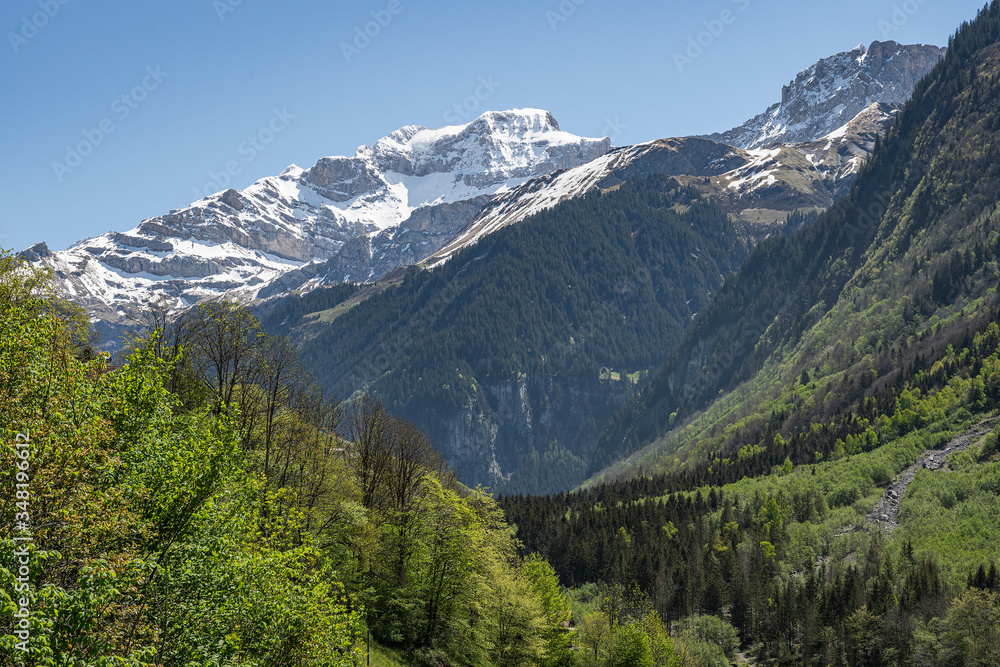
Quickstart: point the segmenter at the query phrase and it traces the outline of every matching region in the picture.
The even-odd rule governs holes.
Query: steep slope
[[[481,483],[512,491],[548,491],[580,483],[599,425],[630,395],[643,373],[658,362],[747,251],[725,212],[669,178],[653,176],[569,201],[488,236],[433,271],[413,269],[390,286],[364,300],[353,298],[318,316],[326,323],[301,345],[303,360],[334,394],[345,398],[361,389],[381,395],[395,411],[419,424],[467,485]],[[270,321],[286,321],[273,312]]]
[[[781,143],[796,143],[814,141],[844,125],[874,102],[899,107],[908,100],[916,84],[944,56],[944,49],[926,45],[901,45],[892,41],[875,41],[867,48],[862,44],[851,51],[839,53],[819,61],[801,72],[782,91],[781,101],[741,125],[726,132],[705,137],[745,149],[759,148]]]
[[[502,503],[527,552],[548,557],[564,584],[584,591],[596,582],[615,592],[634,584],[667,622],[693,614],[715,615],[736,627],[738,643],[757,665],[995,664],[1000,644],[998,549],[1000,539],[1000,429],[995,426],[1000,403],[1000,150],[1000,0],[994,0],[974,23],[962,26],[945,61],[922,83],[894,129],[877,149],[851,192],[810,227],[760,244],[708,307],[700,312],[681,347],[635,407],[614,445],[663,419],[669,433],[659,442],[576,493],[503,498]]]
[[[590,161],[611,149],[609,139],[585,139],[562,131],[550,113],[532,109],[485,113],[470,124],[434,129],[406,125],[371,146],[361,146],[353,157],[326,157],[305,171],[293,165],[278,176],[263,178],[241,192],[230,189],[204,198],[183,209],[149,219],[125,233],[112,232],[79,242],[67,250],[52,252],[43,243],[30,248],[23,256],[52,268],[69,296],[87,307],[96,317],[113,322],[127,320],[132,312],[158,296],[179,308],[209,297],[223,296],[245,300],[299,287],[309,280],[320,282],[362,281],[377,278],[393,268],[424,259],[474,217],[493,196],[535,177]]]
[[[595,160],[575,168],[534,179],[511,191],[494,198],[482,212],[441,249],[431,255],[423,262],[423,266],[432,267],[441,264],[459,250],[508,225],[514,224],[569,199],[579,197],[598,188],[607,188],[633,178],[657,173],[675,176],[683,174],[698,176],[720,175],[731,169],[748,164],[749,156],[728,146],[700,139],[666,139],[617,149]]]
[[[796,464],[832,454],[839,439],[860,437],[868,448],[893,431],[859,417],[894,416],[894,404],[913,381],[921,392],[939,389],[950,374],[934,372],[956,362],[949,345],[971,347],[996,316],[1000,221],[997,191],[1000,184],[1000,46],[1000,6],[996,2],[971,29],[966,25],[940,64],[924,79],[850,192],[815,223],[788,237],[775,237],[760,244],[696,320],[683,341],[633,402],[608,424],[600,438],[592,469],[632,456],[599,477],[628,476],[642,470],[683,471],[693,479],[733,479],[768,471],[787,456]],[[969,397],[969,410],[985,407],[980,397]]]
[[[877,138],[884,134],[895,118],[899,108],[880,102],[873,102],[854,117],[851,121],[814,141],[794,143],[789,146],[800,154],[817,170],[832,201],[836,201],[850,190],[862,165],[873,149]]]
[[[607,371],[590,369],[590,377],[552,380],[526,372],[524,365],[512,364],[504,356],[507,344],[459,346],[460,363],[446,362],[457,354],[440,341],[455,341],[452,333],[413,327],[414,313],[398,301],[393,315],[381,307],[379,325],[359,337],[343,328],[342,316],[359,303],[399,284],[403,276],[395,273],[380,285],[363,290],[341,305],[289,319],[283,309],[303,310],[300,303],[279,304],[268,314],[272,321],[295,325],[293,336],[316,354],[310,360],[343,396],[360,389],[383,392],[431,433],[468,481],[481,481],[508,491],[549,491],[566,487],[592,452],[597,423],[634,388],[630,385],[615,385],[606,380],[629,373],[641,387],[645,372],[688,325],[704,303],[702,295],[686,306],[689,316],[673,319],[649,345],[648,354],[639,365],[611,355],[599,362]],[[879,136],[894,120],[897,108],[874,101],[848,122],[816,141],[748,151],[700,138],[667,139],[618,149],[585,164],[537,178],[494,198],[472,222],[420,265],[438,271],[461,252],[490,256],[479,246],[497,232],[570,202],[586,202],[588,193],[608,192],[642,177],[666,173],[735,218],[734,235],[749,245],[780,231],[793,212],[824,210],[847,191]],[[487,281],[480,286],[496,310],[483,328],[521,327],[532,317],[510,307],[508,293],[497,298]],[[436,355],[416,358],[405,349],[427,347],[424,336],[440,336]],[[320,350],[334,342],[353,346],[354,359]],[[429,390],[418,380],[441,375],[436,363],[452,368]],[[457,392],[473,400],[448,398],[452,387],[464,387],[471,377],[473,389]],[[517,383],[502,375],[484,377],[484,368],[493,374],[499,367],[525,381]],[[547,292],[538,299],[541,306],[559,309],[558,300]],[[425,401],[440,392],[443,386],[446,410]],[[550,343],[532,348],[541,358],[551,357]],[[409,363],[416,370],[408,383],[399,379]],[[540,286],[520,290],[525,293],[549,288],[547,275]],[[469,300],[487,298],[476,290],[462,293]],[[568,328],[561,339],[579,340],[578,332]],[[594,214],[584,203],[576,215],[588,218]],[[361,359],[377,359],[360,373]],[[536,415],[562,414],[556,422]],[[408,332],[402,343],[395,342],[400,330]],[[793,227],[809,217],[794,215]],[[558,253],[546,261],[565,261]]]

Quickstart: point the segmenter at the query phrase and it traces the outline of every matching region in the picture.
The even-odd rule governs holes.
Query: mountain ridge
[[[634,474],[637,468],[705,471],[707,457],[728,458],[737,440],[753,443],[771,400],[771,431],[809,439],[797,430],[814,417],[807,407],[787,405],[778,398],[798,386],[823,386],[808,403],[827,419],[844,411],[871,411],[870,403],[844,406],[837,397],[856,396],[860,382],[867,397],[924,371],[950,344],[965,345],[993,308],[997,247],[994,241],[997,114],[983,101],[993,99],[1000,46],[965,41],[960,52],[950,52],[920,84],[852,190],[811,227],[787,238],[774,238],[755,249],[651,379],[640,395],[607,425],[600,439],[592,471],[603,478]],[[723,414],[738,405],[740,414],[754,426],[735,430]]]
[[[537,178],[493,198],[481,212],[442,247],[420,262],[422,267],[432,268],[443,263],[456,251],[507,225],[513,224],[564,201],[594,190],[614,187],[628,179],[658,173],[678,177],[720,203],[735,216],[744,235],[755,242],[775,231],[776,224],[794,211],[828,207],[848,190],[878,136],[888,129],[897,111],[896,107],[873,101],[845,124],[812,141],[782,145],[767,149],[742,149],[702,137],[661,139],[616,149],[592,161],[576,167]],[[766,224],[744,218],[747,210],[771,212],[765,218]]]
[[[632,364],[612,356],[575,374],[512,365],[505,350],[532,342],[531,349],[546,359],[572,357],[580,343],[579,314],[568,318],[543,346],[531,331],[516,335],[517,342],[501,340],[483,349],[463,340],[467,330],[437,329],[440,318],[467,323],[472,319],[455,300],[471,303],[495,298],[487,312],[497,313],[535,289],[539,309],[558,309],[567,286],[579,284],[579,277],[563,281],[559,275],[537,276],[544,284],[510,290],[479,276],[475,290],[464,275],[478,275],[480,263],[497,262],[498,246],[529,235],[541,225],[564,219],[570,209],[576,225],[592,225],[590,206],[648,178],[669,176],[704,203],[714,205],[736,220],[730,232],[749,245],[782,233],[787,219],[795,229],[810,219],[803,213],[826,208],[846,193],[882,133],[893,123],[898,109],[876,101],[830,133],[811,142],[745,150],[698,137],[663,139],[613,150],[586,164],[533,179],[496,197],[456,237],[417,266],[357,295],[344,305],[309,314],[294,333],[302,343],[305,357],[325,374],[337,368],[327,386],[343,398],[357,391],[374,391],[429,432],[467,481],[497,484],[497,490],[547,492],[566,487],[544,487],[545,480],[527,470],[537,461],[565,485],[593,453],[584,441],[596,428],[587,419],[602,419],[614,403],[643,384],[650,367]],[[721,275],[708,279],[673,308],[683,312],[659,338],[663,345],[699,319]],[[587,414],[572,413],[576,429],[554,428],[553,406],[563,405],[568,394],[587,407]],[[491,330],[524,325],[514,314],[479,326]],[[352,364],[341,355],[321,355],[335,341],[365,363]],[[677,274],[667,272],[653,290],[676,294]],[[563,231],[534,239],[528,246],[563,245]],[[419,343],[425,337],[451,341],[451,345],[431,352]],[[412,312],[426,302],[442,304],[428,316]],[[612,288],[601,292],[598,301],[620,299]],[[347,325],[366,327],[370,321],[379,325],[358,335]],[[541,261],[556,264],[563,259],[557,250]],[[621,285],[640,285],[639,294],[650,285],[645,279]],[[280,304],[268,316],[284,322]],[[456,255],[463,257],[461,267],[448,266]],[[411,331],[414,322],[426,322],[426,328]],[[401,293],[411,294],[414,304],[401,299]],[[435,395],[442,399],[435,405],[426,401]],[[677,202],[681,211],[691,204]],[[344,384],[356,374],[357,382]]]
[[[292,165],[277,176],[264,177],[241,191],[230,189],[202,198],[186,208],[150,218],[127,232],[111,232],[79,242],[64,251],[51,251],[42,243],[25,250],[22,256],[52,268],[68,295],[89,308],[100,319],[121,323],[150,299],[163,298],[173,307],[184,307],[206,298],[235,298],[245,301],[295,269],[305,275],[301,283],[321,275],[337,282],[375,279],[391,268],[422,259],[477,213],[492,196],[531,177],[584,162],[610,150],[610,139],[587,139],[564,132],[550,113],[533,108],[503,112],[487,112],[468,124],[435,129],[407,125],[369,146],[360,146],[353,157],[324,157],[308,170]],[[302,287],[294,281],[282,289]]]
[[[704,137],[746,149],[760,148],[779,143],[798,143],[816,140],[848,122],[874,101],[898,107],[905,103],[917,82],[942,58],[947,49],[926,45],[904,45],[891,41],[873,41],[867,48],[862,43],[852,50],[824,58],[803,70],[787,85],[782,88],[781,100],[760,114],[725,132],[711,134]]]

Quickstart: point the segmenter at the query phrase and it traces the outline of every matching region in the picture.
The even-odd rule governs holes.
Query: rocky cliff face
[[[566,376],[522,376],[510,382],[484,385],[470,403],[462,410],[442,412],[429,418],[426,413],[411,416],[431,425],[427,430],[428,435],[465,484],[474,486],[481,484],[503,493],[540,492],[571,488],[585,479],[586,462],[601,426],[633,393],[635,387],[627,380],[604,380],[594,377]],[[538,466],[528,464],[533,458],[541,459],[556,447],[564,450],[557,469],[538,470]]]
[[[246,300],[326,283],[375,280],[397,266],[415,263],[436,250],[475,216],[492,197],[535,177],[588,162],[610,150],[610,139],[584,139],[562,131],[549,112],[527,109],[484,114],[470,124],[433,129],[407,125],[370,146],[361,146],[352,157],[326,157],[307,170],[292,165],[280,175],[264,178],[241,191],[230,189],[204,198],[185,208],[146,220],[126,233],[113,232],[79,242],[67,250],[52,252],[37,246],[23,256],[52,268],[70,297],[88,307],[101,321],[125,323],[148,303],[162,298],[178,309],[215,296]]]
[[[821,60],[799,73],[793,81],[782,89],[781,101],[743,124],[724,133],[709,135],[710,139],[745,149],[759,148],[776,144],[814,141],[844,125],[874,102],[899,107],[910,98],[918,81],[933,68],[944,55],[945,49],[926,45],[901,45],[892,41],[875,41],[867,48],[863,45]]]

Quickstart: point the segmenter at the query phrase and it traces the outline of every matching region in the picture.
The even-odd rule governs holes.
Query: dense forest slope
[[[433,271],[413,270],[395,285],[356,305],[333,309],[319,333],[302,344],[303,359],[327,388],[346,398],[358,390],[378,393],[392,408],[422,426],[466,484],[486,483],[526,491],[568,488],[582,481],[590,448],[601,425],[632,391],[642,374],[655,367],[747,251],[724,211],[666,177],[656,176],[568,202],[520,224],[495,232]]]
[[[696,319],[678,350],[636,400],[612,422],[602,437],[605,456],[642,442],[653,442],[574,493],[547,496],[505,496],[500,501],[528,551],[548,556],[564,584],[598,603],[580,622],[585,629],[641,616],[632,600],[644,600],[665,620],[715,615],[736,627],[743,655],[756,665],[994,665],[1000,652],[1000,523],[1000,428],[995,427],[1000,401],[1000,219],[996,141],[1000,126],[1000,2],[995,1],[952,39],[947,57],[923,83],[845,201],[799,232],[761,244]]]
[[[575,612],[552,567],[538,555],[519,556],[519,541],[493,498],[460,485],[423,433],[372,397],[360,397],[349,407],[329,399],[302,368],[289,341],[268,334],[247,308],[211,300],[172,320],[163,311],[147,313],[150,326],[115,366],[88,344],[88,314],[58,297],[51,275],[0,251],[0,484],[6,492],[0,496],[0,664],[11,667],[104,666],[350,667],[358,665],[441,667],[572,667],[591,662],[571,627]],[[648,605],[641,620],[595,629],[605,665],[619,664],[639,647],[665,666],[680,667],[701,654],[726,659],[712,634],[722,628],[729,656],[736,648],[735,630],[716,619],[696,622],[684,636],[672,637]]]
[[[0,253],[0,499],[0,663],[6,667],[226,665],[230,667],[353,666],[364,663],[368,638],[389,646],[411,665],[511,665],[572,664],[569,637],[561,624],[572,616],[551,567],[538,557],[520,559],[512,533],[492,498],[460,486],[421,432],[368,397],[346,410],[311,383],[287,341],[265,334],[249,311],[224,302],[204,303],[180,320],[164,322],[134,345],[119,367],[86,346],[87,316],[58,297],[50,275]]]
[[[756,425],[763,420],[786,432],[807,429],[813,416],[845,415],[886,384],[899,384],[964,336],[966,328],[980,325],[987,311],[976,308],[955,320],[968,304],[990,299],[997,275],[997,184],[1000,179],[998,50],[986,23],[954,44],[943,62],[918,86],[913,98],[860,175],[858,185],[815,223],[790,236],[776,236],[760,244],[696,319],[685,338],[634,401],[610,422],[600,437],[594,471],[655,441],[655,449],[643,454],[644,463],[665,469],[727,456],[754,439],[726,427],[757,413]],[[814,382],[806,411],[773,410],[766,404],[797,382],[808,384]],[[693,416],[715,402],[715,410],[692,422]]]

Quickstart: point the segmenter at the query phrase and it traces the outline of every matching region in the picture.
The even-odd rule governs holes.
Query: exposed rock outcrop
[[[874,102],[900,107],[910,98],[916,85],[944,56],[945,49],[927,45],[902,45],[893,41],[875,42],[866,48],[863,44],[848,52],[843,52],[823,59],[800,72],[792,82],[782,88],[781,101],[739,126],[723,133],[708,135],[710,139],[746,149],[759,148],[776,144],[814,141],[841,127]]]

